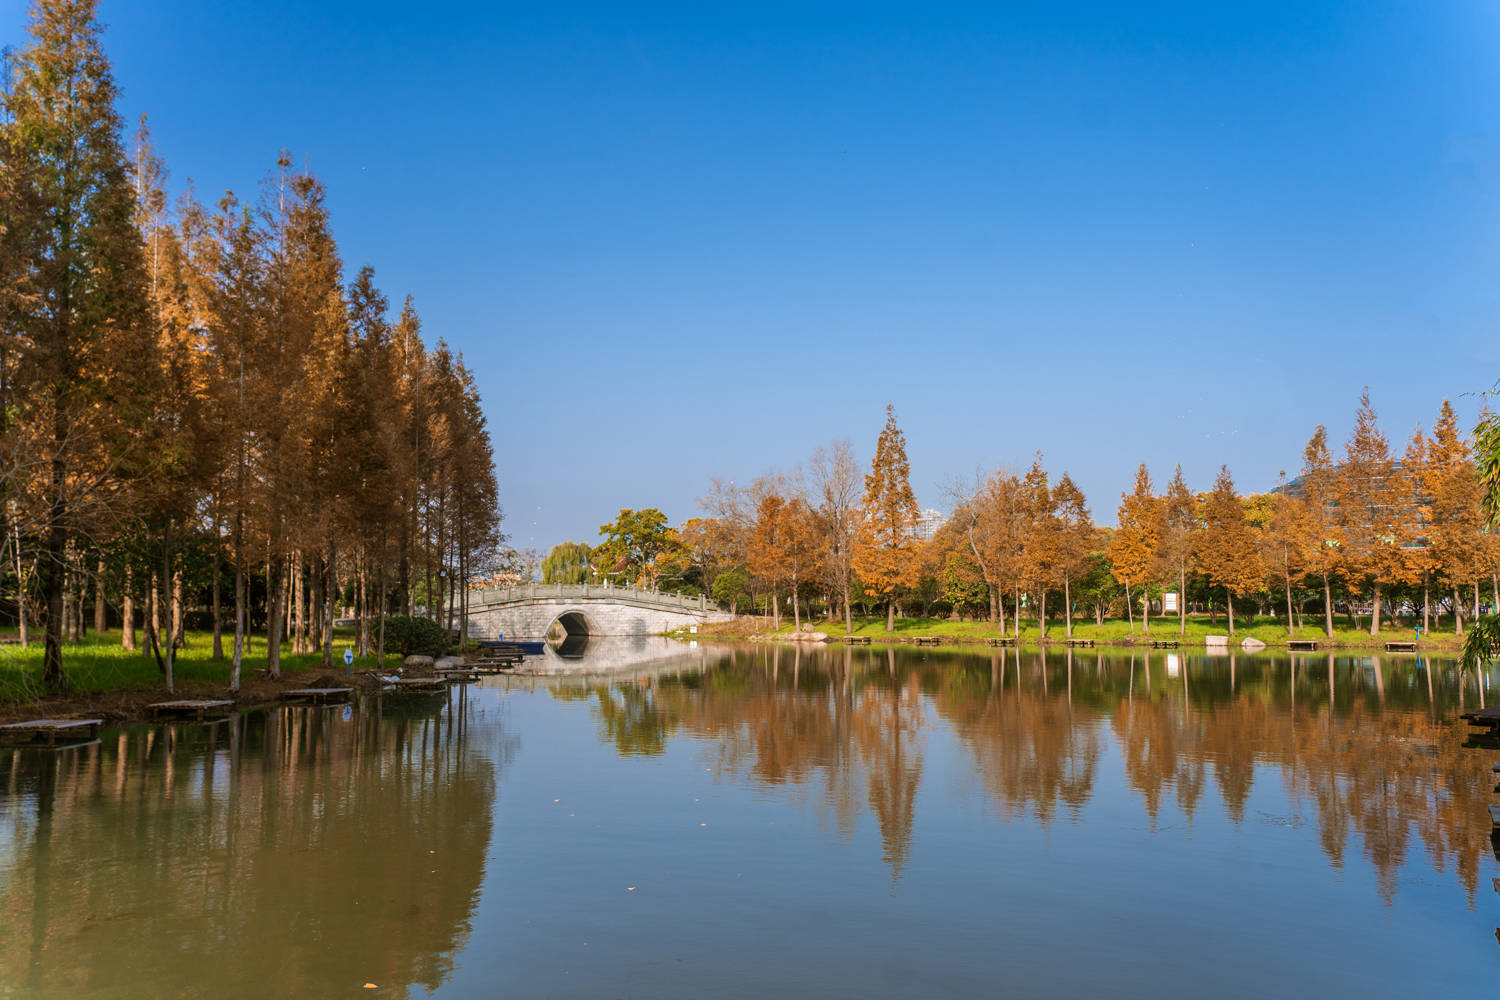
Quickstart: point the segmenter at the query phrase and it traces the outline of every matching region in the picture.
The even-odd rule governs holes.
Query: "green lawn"
[[[945,619],[897,618],[894,633],[885,632],[886,617],[854,618],[855,633],[878,639],[882,637],[908,638],[917,635],[980,639],[1001,634],[997,626],[986,621],[962,622]],[[1143,642],[1153,639],[1179,639],[1179,621],[1174,617],[1152,620],[1149,636],[1138,619],[1133,627],[1124,619],[1108,619],[1101,627],[1090,618],[1074,620],[1074,636],[1104,642]],[[1336,617],[1333,644],[1379,648],[1384,641],[1415,639],[1414,627],[1383,625],[1380,636],[1372,638],[1366,630],[1350,630],[1343,619]],[[1284,619],[1236,617],[1235,640],[1254,637],[1270,645],[1283,645],[1289,638]],[[1222,616],[1212,622],[1205,616],[1189,616],[1183,641],[1200,644],[1207,635],[1227,635],[1227,623]],[[1450,622],[1449,630],[1424,637],[1423,647],[1457,649],[1462,640],[1452,634]],[[1295,638],[1328,641],[1320,622],[1297,629]],[[836,622],[821,620],[813,622],[814,626],[834,637],[845,635],[842,618]],[[1041,637],[1035,619],[1022,618],[1021,639],[1035,641]],[[1057,641],[1067,636],[1062,618],[1049,619],[1047,637]],[[782,633],[794,631],[789,618],[783,618]],[[1006,622],[1006,635],[1013,634],[1013,622]]]
[[[148,690],[162,685],[162,677],[154,658],[144,651],[123,652],[118,631],[99,634],[90,634],[77,644],[65,644],[63,654],[64,673],[72,692],[83,693],[122,690]],[[41,682],[43,647],[39,636],[26,649],[14,644],[0,645],[0,703],[35,700],[45,693]],[[199,683],[228,686],[233,636],[225,636],[225,661],[213,662],[211,632],[189,632],[185,649],[179,650],[173,673],[178,684]],[[283,674],[309,673],[321,668],[321,653],[294,655],[284,652],[281,658]],[[243,661],[242,672],[245,676],[266,667],[266,645],[263,635],[255,637]],[[343,650],[354,646],[353,634],[335,633],[334,650],[336,670],[343,672]],[[355,659],[355,668],[375,667],[375,656]],[[387,653],[387,665],[399,666],[400,656]],[[144,644],[144,635],[138,632],[138,641]]]

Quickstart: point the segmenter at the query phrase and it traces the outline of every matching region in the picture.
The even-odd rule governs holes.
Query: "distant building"
[[[917,534],[923,541],[930,541],[948,518],[946,514],[936,509],[928,508],[922,510],[919,516],[917,524]]]

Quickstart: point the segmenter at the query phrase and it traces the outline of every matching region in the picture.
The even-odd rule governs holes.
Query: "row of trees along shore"
[[[253,201],[227,194],[208,207],[191,190],[172,202],[143,117],[128,152],[92,0],[39,0],[32,9],[30,45],[10,65],[0,124],[0,505],[7,601],[24,637],[39,624],[45,630],[44,681],[51,690],[63,686],[63,643],[84,633],[89,599],[96,631],[120,620],[122,645],[135,649],[137,617],[169,686],[189,607],[209,607],[214,659],[223,659],[225,631],[232,633],[230,687],[237,690],[249,633],[264,628],[269,672],[279,676],[283,641],[330,664],[334,607],[352,606],[360,621],[359,652],[383,651],[385,613],[422,607],[437,617],[463,601],[461,581],[485,571],[500,544],[498,496],[485,421],[471,373],[443,341],[428,349],[410,297],[394,319],[368,265],[347,285],[321,182],[282,153]]]
[[[1398,457],[1381,431],[1367,393],[1363,394],[1350,438],[1335,459],[1323,427],[1316,428],[1303,453],[1300,474],[1267,493],[1241,496],[1226,465],[1207,492],[1191,492],[1179,466],[1160,490],[1143,464],[1119,502],[1114,529],[1094,525],[1086,498],[1067,472],[1051,478],[1039,454],[1025,473],[1000,471],[950,491],[951,515],[927,538],[911,486],[904,437],[890,408],[869,469],[862,478],[848,440],[820,450],[796,474],[763,476],[745,488],[717,479],[702,503],[708,513],[672,529],[660,510],[628,510],[600,529],[605,541],[596,547],[566,542],[543,561],[544,579],[569,582],[594,576],[707,592],[725,608],[764,610],[779,628],[784,598],[798,627],[812,602],[853,629],[854,606],[885,606],[888,631],[899,613],[982,618],[1019,634],[1023,607],[1045,636],[1051,615],[1072,635],[1074,614],[1122,617],[1149,633],[1153,608],[1175,593],[1177,631],[1186,633],[1188,603],[1223,616],[1232,635],[1236,607],[1286,616],[1289,630],[1309,617],[1333,636],[1335,607],[1342,606],[1356,624],[1368,608],[1370,635],[1378,635],[1382,618],[1404,611],[1430,629],[1435,613],[1452,615],[1456,632],[1480,612],[1481,592],[1500,606],[1500,534],[1488,530],[1486,483],[1500,482],[1500,461],[1476,461],[1451,405],[1444,401],[1430,434],[1417,429]],[[1500,454],[1500,435],[1489,417],[1480,423],[1481,454]]]

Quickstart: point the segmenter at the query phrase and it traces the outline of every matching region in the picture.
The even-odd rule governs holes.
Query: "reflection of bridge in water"
[[[723,647],[706,647],[658,636],[596,636],[570,637],[555,647],[549,644],[540,657],[527,657],[515,671],[517,675],[587,677],[599,675],[619,675],[624,673],[661,675],[704,671],[727,656],[729,651]]]

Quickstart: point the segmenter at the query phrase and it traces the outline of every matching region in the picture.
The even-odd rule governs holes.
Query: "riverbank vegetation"
[[[652,523],[652,533],[633,535],[628,555],[617,546],[596,548],[590,573],[616,579],[645,579],[657,586],[707,592],[727,610],[765,616],[774,631],[788,610],[794,627],[817,615],[857,632],[855,621],[884,610],[883,632],[1086,637],[1253,635],[1266,641],[1320,637],[1344,644],[1378,640],[1383,631],[1420,629],[1425,642],[1440,628],[1457,636],[1490,605],[1500,606],[1500,534],[1491,530],[1500,473],[1500,437],[1487,417],[1471,443],[1446,400],[1439,407],[1431,432],[1415,432],[1399,455],[1393,452],[1367,394],[1359,401],[1353,432],[1336,459],[1324,427],[1316,427],[1302,453],[1300,473],[1265,493],[1243,495],[1225,465],[1208,491],[1192,492],[1179,466],[1161,489],[1143,464],[1116,506],[1114,527],[1096,525],[1087,500],[1067,472],[1049,473],[1039,452],[1025,473],[1000,470],[951,491],[948,515],[919,511],[911,490],[903,436],[890,410],[869,470],[862,477],[849,441],[836,442],[794,473],[766,475],[743,487],[717,479],[703,502],[707,514],[671,529],[659,511],[623,511],[633,525]],[[575,545],[569,571],[580,573]],[[619,522],[600,528],[609,540]]]
[[[264,663],[271,674],[308,659],[329,668],[335,618],[355,618],[359,654],[383,655],[385,614],[395,612],[462,621],[467,581],[493,570],[500,542],[498,493],[485,421],[472,374],[446,343],[424,344],[420,318],[409,295],[395,317],[368,264],[347,283],[322,181],[282,151],[254,199],[228,193],[206,205],[190,186],[174,200],[143,117],[127,152],[115,86],[91,0],[38,0],[32,11],[30,42],[6,68],[11,85],[0,106],[0,432],[0,617],[14,621],[23,647],[42,632],[42,681],[47,690],[94,683],[101,642],[85,637],[115,627],[122,661],[137,669],[143,649],[170,690],[179,671],[209,671],[238,690],[253,634],[264,636]]]

